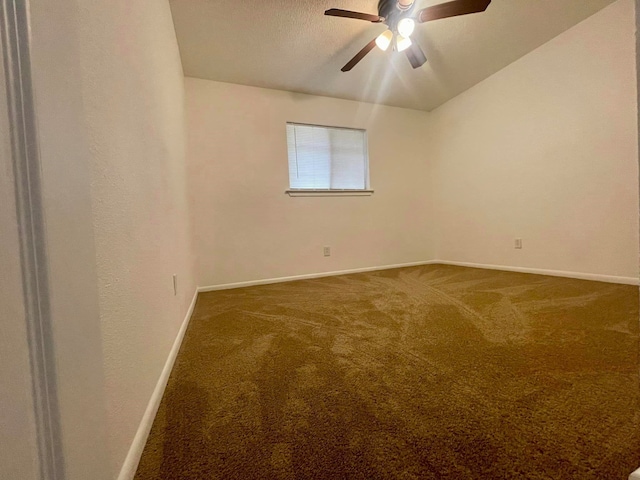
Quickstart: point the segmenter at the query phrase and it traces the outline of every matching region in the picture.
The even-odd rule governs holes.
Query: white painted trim
[[[640,285],[640,280],[636,278],[574,272],[540,269],[521,267],[502,266],[442,260],[432,260],[402,264],[370,267],[338,271],[317,273],[240,282],[197,287],[199,293],[278,283],[358,273],[416,266],[438,264],[514,272],[571,278],[619,284]]]
[[[640,480],[640,469],[638,469],[629,476],[629,480]]]
[[[312,190],[286,190],[285,193],[292,197],[319,197],[342,196],[370,196],[374,194],[374,190]]]
[[[571,278],[619,284],[624,284],[637,286],[640,285],[640,281],[638,278],[630,277],[614,276],[576,272],[552,270],[522,267],[517,267],[460,262],[443,260],[439,260],[432,262],[437,264],[452,265],[457,266],[513,272]]]
[[[160,405],[168,380],[178,354],[193,312],[197,298],[198,292],[197,289],[170,351],[166,362],[147,406],[118,477],[118,480],[132,480],[134,477],[158,409]]]
[[[50,278],[42,186],[42,169],[33,86],[29,8],[29,3],[22,0],[0,0],[0,56],[3,63],[3,84],[6,96],[6,102],[0,115],[7,115],[10,124],[11,152],[10,162],[13,173],[15,207],[20,245],[20,256],[24,309],[29,355],[36,438],[40,476],[49,480],[61,480],[65,478],[64,458],[56,366],[54,349],[50,291],[49,284]]]
[[[382,270],[434,264],[439,262],[435,261],[422,261],[402,264],[370,267],[338,271],[307,274],[294,276],[265,279],[258,280],[198,287],[198,292],[202,293],[206,292],[231,289],[253,286],[270,284],[287,282],[300,280],[320,278],[334,276]]]

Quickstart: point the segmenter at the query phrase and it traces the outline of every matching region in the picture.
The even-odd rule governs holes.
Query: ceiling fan
[[[420,68],[427,60],[425,54],[417,43],[410,40],[416,24],[450,17],[483,12],[488,8],[492,0],[456,0],[422,9],[414,13],[415,0],[380,0],[378,6],[378,15],[369,14],[339,9],[328,9],[324,15],[364,20],[374,23],[383,23],[388,26],[387,30],[369,43],[348,62],[341,70],[345,72],[349,71],[377,46],[385,52],[393,42],[395,50],[405,52],[413,68]]]

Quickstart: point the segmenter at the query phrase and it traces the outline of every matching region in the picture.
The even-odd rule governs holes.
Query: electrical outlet
[[[516,238],[515,241],[515,249],[521,249],[523,248],[522,243],[522,239],[518,238]]]
[[[330,247],[326,246],[325,246],[323,250],[324,256],[327,257],[331,255],[331,251]]]
[[[173,276],[173,282],[174,296],[177,295],[177,276],[175,273]]]

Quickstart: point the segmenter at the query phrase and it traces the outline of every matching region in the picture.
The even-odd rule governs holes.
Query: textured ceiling
[[[494,0],[485,13],[450,18],[418,25],[413,36],[426,52],[428,63],[414,71],[403,53],[375,49],[349,73],[341,73],[340,68],[367,43],[384,30],[385,26],[358,20],[323,16],[324,10],[333,7],[377,14],[377,0],[170,0],[185,76],[355,100],[429,111],[476,84],[614,1],[610,0]],[[444,2],[437,0],[417,0],[417,9]]]

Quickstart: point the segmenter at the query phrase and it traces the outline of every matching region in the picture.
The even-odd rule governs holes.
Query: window
[[[371,194],[368,183],[368,162],[366,130],[287,123],[287,134],[290,189],[286,192],[291,195],[326,194]]]

